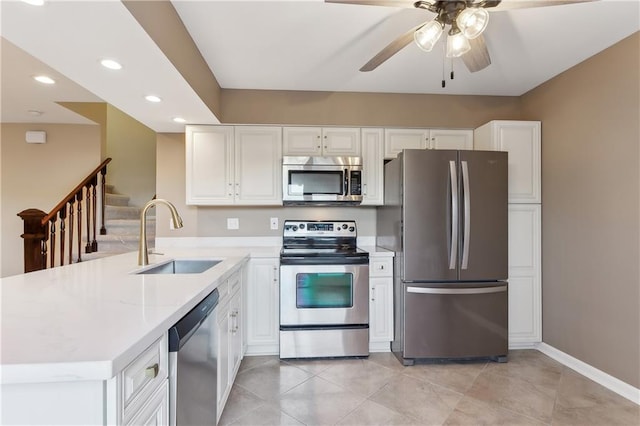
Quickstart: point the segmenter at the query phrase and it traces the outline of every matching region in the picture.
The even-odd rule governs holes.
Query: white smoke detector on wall
[[[26,134],[26,142],[28,143],[41,144],[46,143],[46,132],[44,131],[27,131]]]

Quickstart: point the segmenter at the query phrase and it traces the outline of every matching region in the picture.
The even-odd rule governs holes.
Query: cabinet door
[[[217,336],[218,349],[217,372],[217,416],[219,420],[229,393],[231,386],[229,372],[230,334],[230,323],[229,319],[230,313],[228,303],[223,306],[219,306],[216,310],[217,314]]]
[[[234,197],[233,176],[233,127],[227,126],[186,126],[186,203],[192,205],[210,205],[233,204]]]
[[[383,205],[383,184],[384,160],[383,156],[384,144],[384,134],[383,129],[362,129],[362,149],[363,171],[363,186],[362,184],[363,198],[362,205]]]
[[[509,203],[541,203],[541,125],[539,121],[507,121],[502,120],[489,122],[474,131],[475,149],[507,151],[509,155],[508,163],[509,177]]]
[[[235,181],[234,186],[235,204],[254,205],[282,205],[282,181],[281,177],[282,145],[282,132],[280,127],[235,127]]]
[[[249,269],[249,277],[246,294],[247,306],[246,312],[247,354],[256,355],[277,355],[279,351],[279,259],[251,259]]]
[[[537,204],[511,204],[509,209],[509,347],[529,347],[541,341],[541,314],[541,206]]]
[[[294,156],[307,156],[322,155],[322,129],[317,127],[283,127],[283,155]]]
[[[322,153],[326,156],[360,156],[361,149],[360,144],[360,128],[324,128],[322,131]]]
[[[430,139],[429,148],[432,149],[473,150],[473,130],[461,130],[439,129],[430,129]]]
[[[151,396],[144,406],[136,413],[132,419],[125,423],[126,425],[145,426],[160,426],[169,424],[169,401],[168,380],[165,379],[161,387],[157,390],[155,394]]]
[[[429,133],[429,129],[385,129],[384,144],[385,149],[384,154],[384,159],[392,159],[397,157],[398,153],[405,149],[426,149],[428,145]]]
[[[389,342],[393,340],[393,277],[375,277],[370,279],[370,342]]]
[[[232,297],[230,301],[230,312],[229,310],[230,321],[229,328],[230,326],[229,367],[229,376],[230,386],[232,385],[242,360],[242,312],[240,307],[241,305],[241,291],[237,291]]]

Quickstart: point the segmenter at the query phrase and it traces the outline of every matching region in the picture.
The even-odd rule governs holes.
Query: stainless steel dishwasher
[[[169,330],[169,353],[170,425],[189,426],[216,425],[217,385],[217,344],[215,310],[218,303],[219,296],[217,288]]]

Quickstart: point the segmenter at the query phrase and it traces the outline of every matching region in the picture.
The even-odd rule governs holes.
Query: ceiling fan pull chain
[[[445,76],[446,58],[446,45],[443,44],[443,56],[442,75],[442,83],[441,81],[442,88],[445,88],[446,86]]]
[[[454,71],[453,67],[454,61],[453,63],[453,58],[451,58],[451,66],[450,79],[453,80],[454,78]]]

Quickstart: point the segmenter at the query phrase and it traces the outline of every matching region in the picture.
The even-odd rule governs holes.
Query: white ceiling
[[[408,29],[434,17],[429,11],[375,6],[327,4],[321,0],[293,1],[171,1],[222,88],[251,89],[497,95],[520,95],[640,29],[640,2],[605,0],[579,4],[492,12],[485,38],[493,61],[489,68],[470,74],[459,59],[454,59],[455,81],[447,80],[446,88],[441,88],[443,65],[442,50],[426,53],[411,44],[372,72],[362,73],[357,70],[386,45]],[[120,1],[51,1],[40,7],[6,1],[1,4],[2,20],[0,29],[3,37],[103,100],[117,107],[153,129],[160,132],[182,131],[184,126],[171,122],[173,116],[182,116],[192,123],[211,124],[219,122]],[[7,61],[3,51],[2,72],[2,122],[12,121],[15,109],[34,109],[5,96],[5,72],[21,62]],[[105,56],[123,62],[123,70],[116,72],[104,69],[97,62]],[[151,92],[164,99],[161,104],[150,104],[142,98]],[[84,100],[85,92],[69,93],[65,101]],[[12,78],[35,73],[32,69],[12,70]],[[445,67],[447,76],[451,66],[448,60]]]

